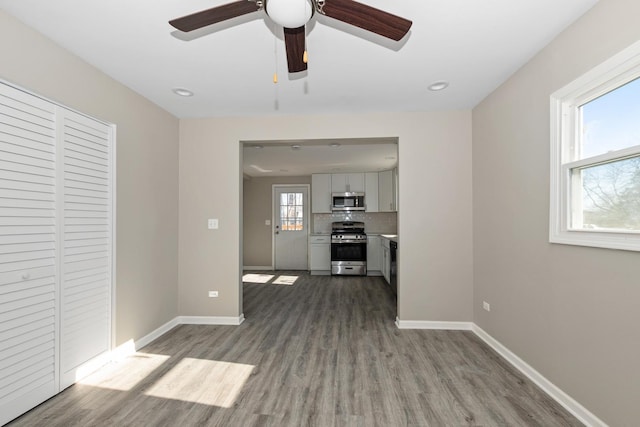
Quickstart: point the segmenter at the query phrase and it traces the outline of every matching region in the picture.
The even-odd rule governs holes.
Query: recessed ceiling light
[[[253,165],[253,163],[250,167],[262,173],[269,173],[274,171],[270,170],[264,169],[257,165]]]
[[[334,143],[330,144],[330,147],[333,148],[337,148],[341,146],[341,144],[337,143]]]
[[[294,145],[291,145],[291,149],[295,150],[299,150],[301,147],[301,145],[297,145],[298,144]]]
[[[264,147],[261,145],[254,145],[253,148],[256,149],[261,149]]]
[[[449,86],[449,82],[445,81],[436,81],[438,82],[434,82],[427,88],[431,91],[440,91],[445,89]]]
[[[184,97],[190,97],[194,95],[195,94],[191,91],[187,89],[183,88],[173,88],[172,91],[177,95]]]

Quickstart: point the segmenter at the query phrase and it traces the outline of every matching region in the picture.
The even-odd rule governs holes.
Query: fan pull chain
[[[304,42],[305,42],[304,46],[304,50],[302,58],[303,63],[307,65],[308,60],[308,56],[306,42],[306,28],[303,28]],[[303,13],[307,14],[306,13],[306,8],[308,3],[306,1],[301,3],[303,6]],[[313,8],[313,3],[312,6]]]
[[[277,37],[274,36],[274,66],[273,83],[276,84],[278,83],[277,68]],[[276,27],[274,24],[274,31],[276,31]]]

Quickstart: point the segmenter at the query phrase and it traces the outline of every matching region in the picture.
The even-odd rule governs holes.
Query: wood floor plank
[[[112,364],[10,423],[11,427],[40,425],[55,426],[337,426],[579,426],[579,422],[470,331],[400,330],[394,324],[396,312],[394,295],[382,278],[314,276],[299,272],[263,272],[276,277],[281,274],[300,276],[293,285],[245,283],[243,293],[245,322],[239,326],[180,325],[123,362]]]

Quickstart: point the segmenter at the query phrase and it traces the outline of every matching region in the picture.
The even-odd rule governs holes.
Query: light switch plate
[[[271,220],[270,219],[266,219],[265,221],[265,225],[268,226],[272,225],[271,224]]]
[[[208,219],[208,229],[218,229],[219,225],[218,219]]]

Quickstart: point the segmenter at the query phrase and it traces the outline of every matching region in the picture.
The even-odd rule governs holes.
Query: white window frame
[[[579,106],[609,92],[630,81],[640,77],[640,40],[551,95],[550,100],[551,121],[550,126],[550,219],[549,242],[555,243],[636,251],[640,251],[640,231],[613,230],[609,229],[597,230],[589,230],[571,227],[572,201],[570,176],[572,169],[599,165],[616,160],[621,160],[640,154],[640,145],[579,160],[579,153],[574,153],[575,141],[580,131]]]

